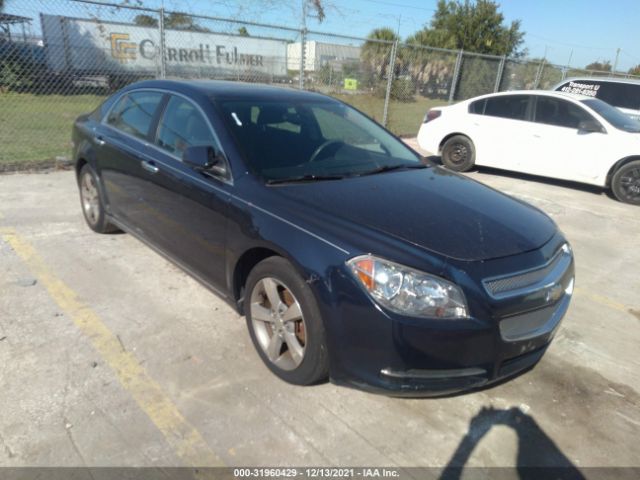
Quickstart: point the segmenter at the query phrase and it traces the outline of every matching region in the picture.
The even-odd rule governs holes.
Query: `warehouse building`
[[[329,64],[335,70],[339,71],[344,63],[350,63],[360,61],[360,47],[349,45],[345,45],[319,42],[313,40],[305,42],[305,60],[304,71],[309,72],[313,72],[317,71],[323,66]],[[288,44],[287,53],[287,66],[288,70],[292,70],[299,71],[300,67],[301,46],[301,42],[297,42]]]

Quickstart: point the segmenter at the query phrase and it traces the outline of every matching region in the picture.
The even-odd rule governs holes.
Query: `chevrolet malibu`
[[[92,113],[78,118],[73,129],[74,156],[82,208],[88,227],[101,234],[121,229],[135,236],[200,281],[245,316],[250,337],[262,361],[276,375],[289,383],[305,385],[325,380],[392,395],[438,395],[476,388],[513,376],[532,367],[542,357],[570,303],[574,280],[574,263],[571,248],[552,220],[539,210],[456,173],[430,165],[381,126],[345,104],[321,94],[240,83],[149,81],[131,85],[113,95]]]
[[[531,91],[511,91],[477,97],[451,106],[439,107],[428,112],[418,134],[418,141],[421,147],[433,153],[441,153],[443,163],[452,170],[464,171],[479,165],[578,182],[609,188],[616,198],[623,202],[640,205],[640,123],[599,99],[591,97],[559,92]]]

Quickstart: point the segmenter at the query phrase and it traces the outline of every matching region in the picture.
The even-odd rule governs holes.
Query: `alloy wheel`
[[[85,216],[91,225],[95,225],[98,223],[101,211],[99,195],[98,189],[93,176],[90,172],[86,172],[82,177],[81,182],[81,188],[80,188],[82,204]]]
[[[300,304],[288,287],[276,278],[266,277],[256,283],[251,293],[250,302],[251,320],[256,339],[262,350],[271,363],[283,370],[294,370],[302,363],[305,354],[306,340],[306,327]]]
[[[625,195],[630,199],[635,200],[640,199],[640,167],[638,168],[634,168],[626,172],[620,179],[620,186]]]

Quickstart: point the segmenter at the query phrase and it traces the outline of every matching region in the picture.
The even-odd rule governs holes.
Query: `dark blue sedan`
[[[574,266],[571,248],[552,220],[541,211],[458,174],[432,166],[379,125],[344,103],[320,94],[241,83],[150,81],[131,85],[110,97],[95,111],[76,120],[73,133],[74,155],[83,213],[89,226],[98,233],[126,230],[187,271],[245,315],[253,343],[267,367],[286,382],[308,385],[326,380],[395,395],[435,395],[476,388],[523,372],[538,362],[553,337],[569,305],[574,283]]]

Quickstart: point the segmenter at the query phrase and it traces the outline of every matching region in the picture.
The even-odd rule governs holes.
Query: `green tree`
[[[238,33],[240,36],[249,37],[250,35],[246,27],[242,26],[243,27],[238,28]]]
[[[371,70],[375,77],[379,80],[386,78],[389,64],[389,60],[392,48],[392,43],[400,39],[391,28],[376,28],[367,36],[367,40],[361,49],[360,55],[362,60]]]
[[[634,75],[640,76],[640,64],[639,64],[634,67],[630,68],[628,71],[629,74]]]
[[[134,19],[134,23],[137,25],[151,27],[158,27],[158,23],[159,23],[158,19],[150,15],[142,14],[138,14]]]
[[[164,16],[164,24],[165,28],[180,30],[184,30],[202,32],[206,32],[210,30],[204,27],[203,27],[196,22],[193,17],[188,14],[181,12],[172,12]],[[157,18],[151,15],[143,14],[139,14],[134,19],[134,23],[141,26],[158,28],[159,22]]]
[[[611,62],[607,61],[595,61],[585,66],[585,69],[588,70],[600,71],[611,72],[612,68]]]
[[[527,52],[521,49],[524,39],[524,32],[520,31],[521,25],[520,20],[516,20],[507,25],[497,3],[491,0],[479,0],[475,2],[458,0],[439,0],[436,11],[431,20],[430,25],[410,37],[419,43],[441,48],[460,49],[477,53],[513,56],[524,56]]]
[[[164,21],[165,27],[178,30],[184,30],[200,32],[206,32],[210,31],[208,28],[200,26],[194,19],[191,15],[183,12],[171,12],[166,16]]]

